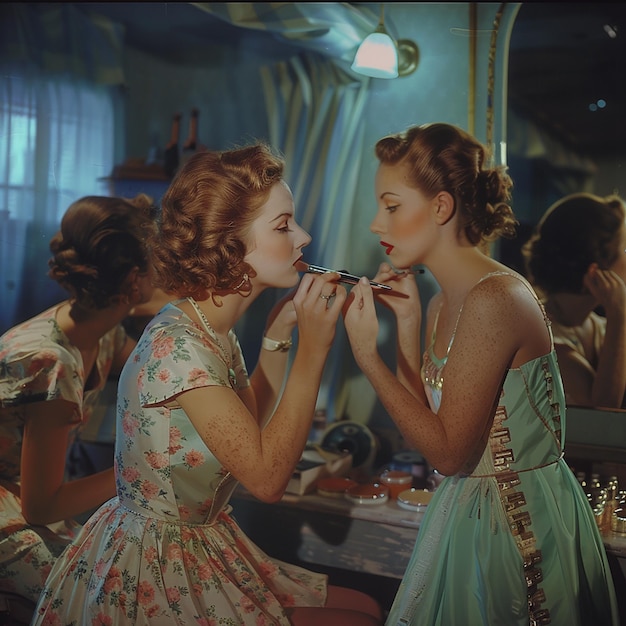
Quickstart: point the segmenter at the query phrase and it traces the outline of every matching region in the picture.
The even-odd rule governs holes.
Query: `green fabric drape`
[[[357,47],[366,35],[373,31],[377,24],[377,15],[370,10],[358,8],[348,3],[301,2],[208,2],[206,3],[192,3],[196,7],[236,26],[274,33],[276,37],[297,47],[321,54],[339,62],[351,63]]]

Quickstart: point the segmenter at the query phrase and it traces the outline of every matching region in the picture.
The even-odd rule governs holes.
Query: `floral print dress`
[[[218,626],[290,624],[283,607],[298,606],[324,606],[326,593],[326,577],[270,558],[247,538],[229,514],[228,501],[237,483],[220,465],[175,399],[182,391],[210,385],[230,386],[228,369],[215,337],[193,323],[173,302],[165,306],[149,324],[121,374],[118,397],[116,456],[117,497],[100,507],[57,562],[48,579],[33,624],[116,625],[145,624]],[[232,329],[229,335],[235,389],[250,385],[238,341]]]
[[[64,399],[75,404],[75,411],[69,421],[77,426],[72,433],[73,437],[87,422],[109,375],[114,355],[122,349],[126,341],[126,333],[121,326],[115,327],[100,340],[99,352],[88,389],[85,389],[85,375],[80,351],[73,346],[55,321],[56,313],[60,305],[55,306],[9,330],[0,339],[0,590],[18,594],[36,603],[53,563],[75,534],[78,524],[70,520],[45,527],[33,527],[23,518],[19,496],[20,466],[25,407],[30,403]]]

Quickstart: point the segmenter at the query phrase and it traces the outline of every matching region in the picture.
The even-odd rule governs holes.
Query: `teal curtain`
[[[210,2],[206,3],[192,3],[196,7],[239,27],[266,31],[272,33],[278,38],[287,43],[293,44],[295,48],[316,52],[337,62],[351,63],[357,47],[366,35],[373,31],[379,21],[376,13],[365,7],[357,7],[349,3],[323,2]]]
[[[363,153],[363,127],[361,121],[368,94],[368,80],[358,80],[333,63],[318,55],[302,54],[282,63],[263,68],[262,75],[267,107],[269,114],[270,142],[284,153],[286,164],[286,179],[292,188],[299,222],[312,236],[312,242],[303,252],[307,262],[338,269],[349,268],[355,243],[350,235],[357,181]],[[345,399],[342,395],[349,345],[340,321],[336,339],[330,354],[318,400],[318,407],[326,409],[329,421],[343,416]]]

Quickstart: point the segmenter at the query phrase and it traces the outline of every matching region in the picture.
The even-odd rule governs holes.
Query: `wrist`
[[[293,343],[291,337],[285,340],[277,340],[264,335],[262,341],[262,348],[269,351],[274,352],[287,352],[292,347]]]

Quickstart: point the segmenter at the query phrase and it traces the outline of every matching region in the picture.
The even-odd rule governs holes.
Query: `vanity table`
[[[261,503],[239,487],[231,500],[233,515],[244,531],[256,544],[273,557],[318,571],[331,572],[331,582],[360,588],[377,598],[385,608],[389,608],[409,560],[423,513],[400,508],[394,499],[381,504],[354,504],[346,500],[312,494],[304,495],[286,494],[275,504]],[[626,491],[626,413],[570,407],[567,414],[565,458],[574,469],[605,476],[616,475],[621,489]],[[606,530],[602,535],[611,567],[624,624],[626,624],[626,535]]]
[[[272,504],[261,503],[239,487],[229,502],[233,508],[232,515],[251,540],[272,557],[312,570],[327,574],[331,584],[360,589],[376,599],[385,610],[390,609],[412,550],[422,514],[401,509],[394,501],[378,505],[353,505],[347,501],[312,494],[306,495],[285,494],[279,502]]]
[[[234,517],[248,535],[269,554],[287,561],[342,569],[400,580],[407,565],[423,513],[401,509],[394,500],[378,504],[353,504],[343,499],[320,496],[315,494],[301,495],[285,494],[279,502],[271,505],[260,502],[242,490],[237,490],[231,500]]]
[[[259,537],[264,545],[258,544],[273,556],[287,560],[339,568],[387,577],[401,579],[408,562],[423,513],[401,509],[394,500],[378,505],[354,505],[347,501],[313,494],[303,495],[285,494],[277,504],[266,504],[257,500],[239,487],[231,500],[233,508],[232,514],[248,535],[256,542]],[[626,534],[606,530],[602,535],[607,553],[617,558],[626,560]],[[284,555],[278,556],[277,551]]]
[[[376,598],[385,609],[389,608],[409,560],[423,513],[401,509],[394,500],[376,505],[355,505],[348,501],[311,494],[307,495],[286,494],[275,504],[262,503],[239,487],[231,499],[232,515],[247,535],[262,549],[273,557],[317,571],[330,574],[331,583],[360,588]],[[609,531],[602,534],[615,582],[618,599],[626,598],[626,535]]]

